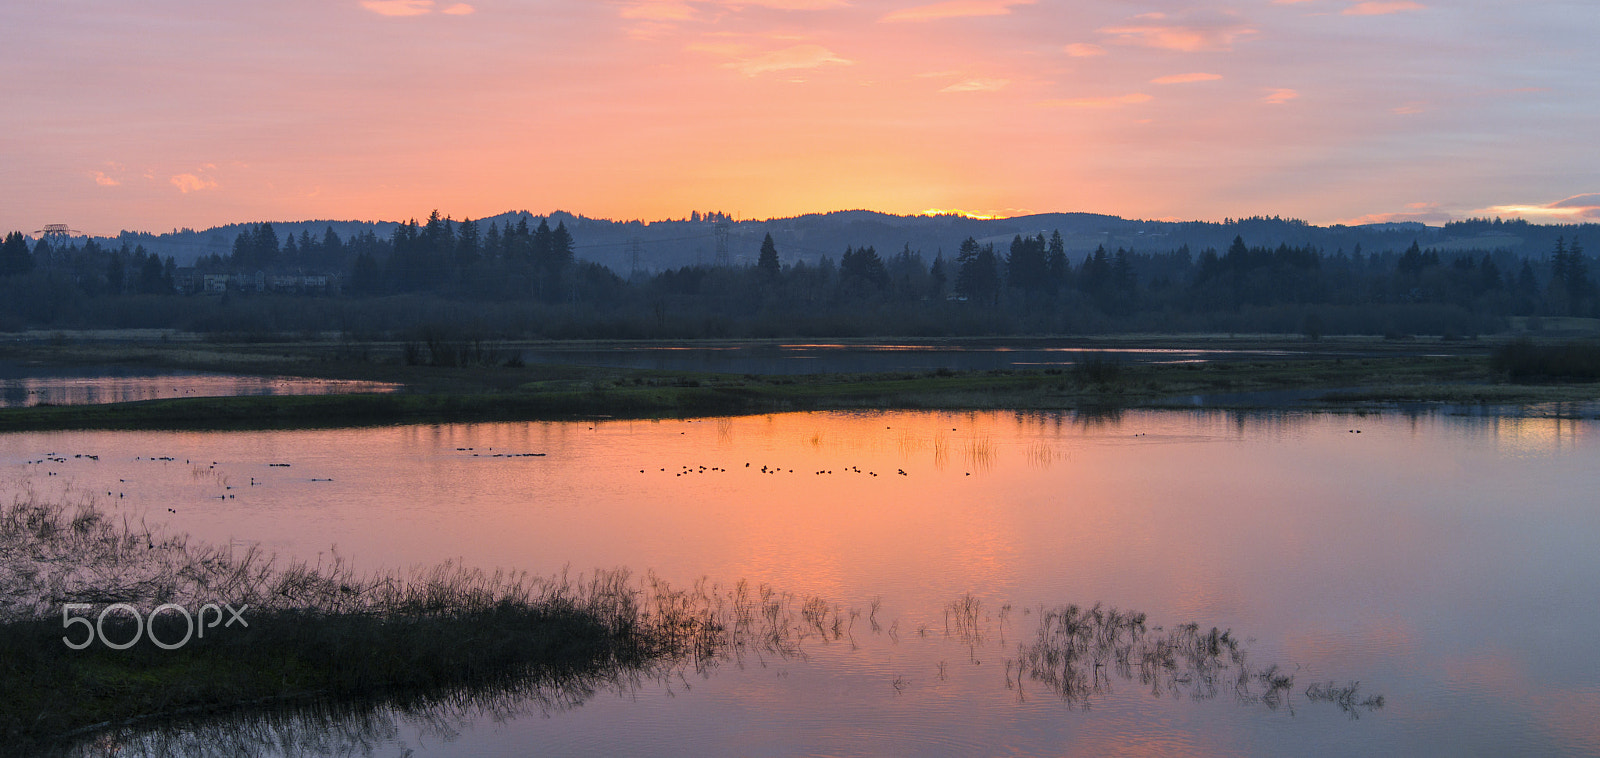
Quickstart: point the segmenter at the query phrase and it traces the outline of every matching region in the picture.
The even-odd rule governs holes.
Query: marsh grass
[[[374,744],[393,734],[397,718],[446,732],[487,716],[498,719],[571,708],[602,692],[635,692],[650,682],[681,690],[724,665],[742,667],[808,659],[808,645],[842,642],[857,649],[856,622],[899,645],[901,619],[886,619],[880,597],[861,610],[747,581],[724,586],[704,578],[684,587],[624,570],[546,576],[473,569],[450,563],[398,572],[360,573],[339,556],[314,563],[280,560],[259,550],[210,547],[118,517],[81,493],[43,501],[24,489],[0,508],[0,723],[0,754],[251,754],[241,744],[312,745],[305,753],[330,752],[316,745]],[[1039,631],[1005,664],[1005,684],[1023,698],[1025,682],[1040,683],[1074,708],[1087,708],[1122,682],[1137,682],[1155,696],[1209,699],[1227,693],[1245,703],[1292,709],[1293,674],[1249,663],[1243,645],[1231,633],[1192,624],[1166,629],[1148,626],[1144,615],[1098,606],[1038,610]],[[62,604],[89,603],[91,617],[111,603],[129,603],[146,615],[163,602],[193,607],[208,601],[242,607],[249,627],[216,628],[173,651],[143,641],[123,651],[97,645],[74,651],[63,643]],[[967,647],[972,664],[994,633],[1004,642],[1011,605],[991,614],[982,600],[969,593],[945,605],[945,636]],[[1355,685],[1330,682],[1306,689],[1306,700],[1332,703],[1353,716],[1383,707],[1383,698],[1362,696]],[[109,615],[103,634],[118,641],[134,638],[131,620]],[[168,614],[153,626],[166,641],[183,637],[182,620]],[[897,675],[892,691],[905,692],[912,680]],[[949,674],[941,661],[938,682]]]
[[[1293,712],[1294,675],[1274,665],[1263,667],[1251,663],[1245,646],[1231,632],[1192,623],[1166,628],[1148,625],[1147,615],[1096,605],[1087,609],[1074,605],[1039,611],[1039,627],[1033,640],[1018,646],[1017,656],[1006,664],[1007,684],[1022,696],[1024,680],[1039,683],[1074,709],[1087,710],[1101,698],[1114,694],[1118,683],[1136,683],[1152,696],[1209,700],[1228,694],[1241,704],[1263,706],[1274,711],[1285,708]],[[1342,685],[1332,682],[1310,686],[1304,694],[1310,702],[1333,702],[1354,718],[1360,710],[1373,711],[1384,707],[1383,696],[1358,698],[1359,682]]]
[[[1440,399],[1465,384],[1493,385],[1498,377],[1482,354],[1435,356],[1385,355],[1355,359],[1308,359],[1173,365],[1121,364],[1091,355],[1068,372],[1023,370],[774,376],[673,372],[534,364],[516,369],[478,365],[405,365],[397,343],[392,362],[328,361],[333,354],[311,346],[274,345],[271,353],[232,352],[203,359],[189,356],[190,350],[143,348],[136,354],[98,352],[66,355],[35,351],[21,356],[49,359],[140,361],[177,367],[398,383],[407,391],[381,394],[168,399],[92,406],[11,408],[0,412],[0,431],[82,428],[193,429],[343,427],[447,421],[697,417],[812,410],[893,409],[922,410],[1076,410],[1082,413],[1113,412],[1127,408],[1188,406],[1191,396],[1289,389],[1396,389],[1424,399]],[[1600,385],[1566,381],[1569,399],[1600,398]],[[1258,408],[1260,400],[1219,400],[1215,407]],[[418,343],[416,361],[430,364],[427,345]],[[1503,402],[1543,402],[1512,393]]]
[[[237,550],[204,545],[114,516],[90,496],[44,501],[24,491],[0,507],[0,691],[0,746],[45,752],[177,720],[186,723],[236,711],[281,707],[341,712],[463,704],[479,711],[504,697],[531,693],[536,703],[580,702],[599,688],[671,676],[688,668],[704,674],[722,663],[804,657],[804,639],[842,640],[851,628],[840,609],[819,598],[795,596],[742,582],[729,589],[703,581],[685,588],[623,570],[541,577],[517,572],[487,572],[450,563],[400,572],[360,573],[339,556],[313,564],[280,560],[253,547]],[[128,603],[146,616],[160,604],[225,603],[242,610],[247,626],[217,627],[171,651],[144,640],[123,651],[96,644],[76,651],[63,644],[65,603],[88,603],[90,619],[112,603]],[[134,639],[133,620],[119,613],[105,617],[104,636],[118,641]],[[168,612],[150,626],[166,641],[184,638],[186,621]]]

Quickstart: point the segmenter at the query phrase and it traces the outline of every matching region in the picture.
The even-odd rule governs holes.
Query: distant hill
[[[649,222],[597,219],[558,211],[547,216],[551,225],[565,223],[576,240],[578,257],[603,264],[626,276],[634,268],[651,271],[717,261],[718,224],[726,224],[729,263],[754,264],[763,236],[772,234],[783,261],[838,259],[846,247],[872,246],[884,257],[908,247],[930,261],[941,252],[948,260],[967,236],[995,244],[1003,255],[1013,236],[1061,233],[1074,263],[1100,246],[1158,253],[1187,246],[1196,254],[1207,248],[1225,249],[1236,235],[1252,245],[1313,245],[1326,251],[1401,251],[1413,242],[1442,251],[1499,250],[1541,258],[1548,254],[1558,237],[1585,239],[1600,248],[1600,224],[1537,225],[1518,220],[1470,220],[1437,227],[1411,222],[1322,227],[1291,219],[1253,218],[1207,222],[1144,221],[1090,213],[1049,213],[1001,219],[979,219],[956,215],[900,216],[861,209],[760,220],[733,220],[721,215]],[[237,235],[255,222],[158,234],[127,232],[99,242],[114,246],[127,242],[186,265],[203,255],[229,253]],[[272,223],[280,239],[305,232],[319,240],[329,227],[344,240],[369,231],[387,239],[400,222],[313,220]],[[493,224],[504,229],[523,220],[536,227],[540,217],[525,211],[515,211],[477,220],[483,233]]]

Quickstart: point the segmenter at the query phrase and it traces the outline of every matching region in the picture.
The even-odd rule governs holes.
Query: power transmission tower
[[[730,267],[729,248],[729,226],[725,220],[719,220],[715,226],[716,252],[716,267],[725,268]]]
[[[48,241],[53,248],[68,244],[72,236],[85,236],[83,232],[71,229],[68,224],[48,224],[42,229],[34,232],[41,240]]]
[[[642,246],[640,241],[636,236],[629,241],[630,271],[629,280],[636,279],[640,272],[640,259],[642,252]]]

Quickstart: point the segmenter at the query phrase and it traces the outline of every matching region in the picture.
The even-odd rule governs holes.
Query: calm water
[[[813,344],[736,343],[717,346],[701,345],[679,346],[637,345],[621,348],[552,347],[524,350],[521,355],[526,362],[642,369],[768,375],[790,375],[820,373],[865,373],[902,371],[1032,369],[1072,366],[1090,356],[1102,355],[1133,363],[1167,363],[1227,360],[1260,360],[1305,357],[1302,352],[1269,350],[1146,349],[1107,349],[1076,347],[1037,347],[925,344]]]
[[[439,755],[610,754],[1417,755],[1596,754],[1600,748],[1600,657],[1591,650],[1600,621],[1600,441],[1594,422],[1532,419],[1139,412],[1108,419],[992,413],[792,414],[697,421],[481,424],[308,431],[197,433],[72,432],[0,435],[4,487],[106,493],[118,507],[212,542],[258,542],[279,553],[316,559],[334,548],[363,567],[403,566],[449,559],[549,573],[629,566],[686,587],[700,578],[727,588],[742,579],[801,599],[822,598],[848,635],[811,634],[797,655],[762,655],[580,696],[581,703],[404,716],[346,727],[314,726],[307,752]],[[1178,681],[1159,692],[1112,672],[1081,698],[1029,676],[1018,682],[1011,664],[1034,638],[1041,610],[1072,603],[1143,611],[1152,625],[1231,628],[1257,666],[1277,665],[1295,678],[1289,697],[1274,705],[1225,693],[1205,700]],[[1308,685],[1333,681],[1385,699],[1383,708],[1346,710],[1305,696]],[[975,610],[975,629],[949,627],[951,604]]]
[[[29,365],[0,361],[0,408],[28,407],[42,404],[77,405],[126,402],[167,398],[221,396],[335,394],[359,392],[395,392],[400,386],[387,383],[280,376],[256,376],[163,370],[145,370],[115,366],[66,367]]]

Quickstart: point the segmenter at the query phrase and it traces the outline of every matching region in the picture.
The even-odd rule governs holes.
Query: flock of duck
[[[724,473],[732,471],[728,468],[683,465],[680,470],[674,473],[675,477],[687,476],[697,474]],[[764,465],[758,471],[762,474],[795,473],[794,469]],[[852,467],[840,469],[838,473],[847,473],[864,474],[871,477],[879,476],[875,471],[864,471],[857,467]],[[812,475],[830,475],[835,474],[835,470],[829,469],[813,470]],[[897,469],[895,473],[900,476],[910,476],[902,469]],[[752,468],[752,463],[746,462],[743,468]],[[639,473],[643,474],[647,473],[647,469],[640,469]],[[659,472],[666,472],[667,468],[659,468]],[[970,471],[966,475],[971,476]]]

